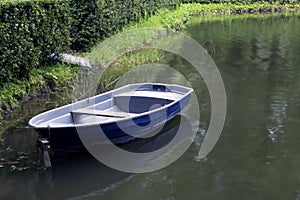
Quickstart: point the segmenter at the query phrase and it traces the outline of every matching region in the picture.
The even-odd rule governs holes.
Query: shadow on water
[[[52,156],[52,169],[37,169],[37,156],[34,152],[35,146],[35,140],[32,134],[27,134],[28,137],[25,136],[18,139],[16,146],[23,144],[28,148],[26,153],[26,149],[22,149],[24,156],[23,160],[17,158],[19,156],[17,151],[11,151],[13,155],[5,154],[5,156],[11,156],[3,159],[9,160],[13,160],[13,156],[18,156],[14,159],[18,161],[8,167],[4,167],[0,175],[0,184],[1,185],[0,199],[59,199],[65,199],[69,198],[76,199],[80,199],[89,197],[98,196],[107,191],[115,188],[125,182],[129,182],[133,174],[118,171],[104,165],[87,152],[76,153],[62,158]],[[166,145],[172,140],[179,130],[179,125],[184,127],[184,131],[191,131],[191,127],[188,121],[185,117],[178,115],[168,122],[157,135],[146,139],[140,139],[130,143],[119,146],[127,151],[136,152],[149,152],[154,151]],[[5,140],[9,143],[10,136]],[[14,165],[15,169],[11,168]],[[19,169],[21,165],[23,168]],[[12,135],[14,138],[16,135]]]
[[[118,171],[113,169],[106,166],[101,163],[88,153],[83,153],[69,156],[66,158],[57,160],[53,159],[53,168],[45,171],[40,171],[38,177],[38,181],[36,187],[36,196],[40,199],[60,199],[73,198],[77,197],[78,199],[91,196],[100,195],[104,192],[118,186],[120,184],[129,180],[132,174],[127,173]]]

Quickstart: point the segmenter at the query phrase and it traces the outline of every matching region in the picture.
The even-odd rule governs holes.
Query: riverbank
[[[136,28],[149,27],[161,27],[178,31],[184,28],[186,23],[191,16],[202,15],[206,16],[217,15],[226,15],[250,13],[258,13],[291,12],[296,12],[300,10],[300,4],[281,4],[277,3],[247,4],[203,4],[193,3],[191,4],[183,4],[173,11],[166,9],[161,9],[153,16],[138,23],[126,25],[123,29],[123,31]],[[43,67],[39,69],[34,69],[31,71],[29,81],[16,80],[12,83],[6,83],[0,90],[0,109],[1,115],[6,114],[10,112],[21,103],[41,93],[54,90],[67,86],[71,88],[79,68],[75,66],[61,63],[56,63],[51,65]],[[127,55],[114,63],[114,67],[107,71],[107,74],[101,79],[101,83],[104,87],[108,85],[133,65],[141,64],[154,61],[157,62],[163,58],[163,53],[155,50],[146,50],[148,51],[136,52],[131,55]],[[91,51],[97,51],[97,46]]]
[[[57,90],[58,89],[72,84],[79,68],[75,66],[68,64],[58,62],[58,63],[42,67],[38,69],[31,69],[29,81],[21,80],[16,80],[12,83],[8,83],[3,86],[0,91],[0,96],[1,114],[7,114],[21,103],[33,98],[39,94]]]
[[[172,11],[167,9],[163,9],[159,10],[156,14],[148,19],[136,24],[131,24],[122,29],[125,30],[136,28],[151,27],[160,27],[172,29],[177,30],[183,29],[185,24],[191,16],[200,16],[229,15],[246,14],[265,13],[287,13],[296,12],[300,11],[300,4],[289,4],[271,3],[267,3],[243,4],[206,4],[192,3],[190,4],[183,4],[179,6],[176,10]]]

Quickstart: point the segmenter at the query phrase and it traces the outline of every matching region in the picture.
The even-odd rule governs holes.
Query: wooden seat
[[[71,111],[71,113],[73,116],[76,115],[94,115],[99,116],[112,117],[121,118],[125,118],[131,116],[127,113],[121,112],[110,111],[102,110],[86,109],[79,109]]]

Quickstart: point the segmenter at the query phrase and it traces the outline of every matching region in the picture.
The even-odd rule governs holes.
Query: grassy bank
[[[161,27],[176,30],[178,31],[184,28],[185,24],[191,16],[198,15],[210,16],[219,15],[228,15],[244,13],[258,13],[281,12],[300,11],[300,4],[271,4],[267,3],[257,4],[203,4],[193,3],[191,4],[183,4],[173,11],[166,9],[162,9],[157,12],[157,14],[145,20],[140,21],[139,23],[126,25],[122,31],[126,31],[132,29],[146,27]],[[42,91],[51,90],[69,85],[73,82],[76,76],[78,68],[73,66],[59,63],[53,65],[31,70],[29,81],[16,80],[10,83],[5,83],[4,85],[0,90],[0,97],[1,113],[5,113],[18,105],[21,101],[41,92]],[[101,78],[101,83],[103,87],[106,87],[134,65],[152,62],[160,62],[165,54],[157,50],[143,50],[127,54],[113,63],[113,66],[110,67]],[[99,51],[100,46],[95,46],[88,56],[98,55],[95,52]]]
[[[128,29],[148,27],[162,27],[177,30],[184,28],[184,25],[188,20],[191,16],[197,16],[202,15],[206,16],[219,15],[233,15],[247,13],[262,13],[289,12],[300,11],[300,4],[285,4],[275,3],[271,4],[267,3],[241,4],[206,4],[193,3],[189,4],[183,4],[179,6],[176,10],[172,11],[166,9],[162,9],[158,11],[156,15],[153,16],[148,19],[136,24],[131,24],[125,27],[123,31]]]
[[[36,69],[31,69],[29,77],[29,81],[25,80],[16,80],[13,82],[4,84],[0,91],[0,101],[2,112],[8,112],[15,107],[21,102],[34,96],[40,93],[45,92],[66,86],[67,85],[72,84],[77,73],[78,67],[67,64],[57,63],[57,64],[46,66]]]

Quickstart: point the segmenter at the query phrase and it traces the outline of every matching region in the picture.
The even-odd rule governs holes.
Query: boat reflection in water
[[[92,156],[88,153],[79,153],[60,158],[53,158],[53,168],[46,171],[42,171],[39,175],[39,183],[37,184],[36,193],[39,199],[63,199],[67,198],[97,196],[112,188],[117,187],[124,182],[129,181],[133,174],[118,171],[106,166]],[[189,135],[192,131],[191,126],[187,119],[180,115],[178,115],[166,123],[159,133],[149,138],[138,139],[133,142],[119,146],[121,148],[131,152],[142,153],[151,152],[161,148],[168,144],[172,140],[179,130],[185,133],[181,135]],[[178,143],[182,143],[183,138],[182,137]],[[192,138],[187,138],[185,139],[189,140]]]

